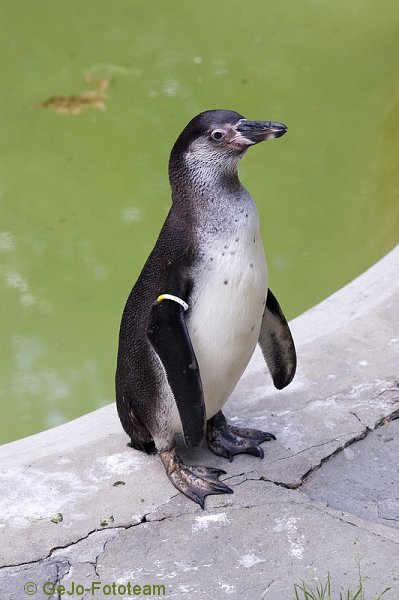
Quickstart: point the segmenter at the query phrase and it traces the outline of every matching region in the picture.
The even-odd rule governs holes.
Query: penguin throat
[[[239,159],[236,155],[222,161],[218,160],[209,160],[209,156],[204,157],[187,153],[179,163],[179,165],[175,165],[171,164],[169,174],[173,200],[177,201],[181,198],[187,200],[187,198],[212,199],[236,192],[241,186],[237,171]]]

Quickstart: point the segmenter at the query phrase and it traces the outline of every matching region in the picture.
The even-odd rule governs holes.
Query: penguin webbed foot
[[[273,434],[255,429],[238,427],[227,424],[226,419],[220,410],[215,416],[210,419],[207,424],[207,440],[208,446],[213,453],[219,456],[223,456],[232,462],[233,456],[239,454],[248,454],[259,457],[260,459],[264,459],[264,451],[260,444],[264,442],[277,439]]]
[[[207,495],[221,494],[226,493],[230,494],[234,491],[218,479],[219,475],[227,474],[224,470],[211,467],[192,465],[185,465],[178,455],[175,447],[170,450],[159,452],[160,457],[162,461],[169,479],[176,489],[198,504],[204,509],[204,502]]]

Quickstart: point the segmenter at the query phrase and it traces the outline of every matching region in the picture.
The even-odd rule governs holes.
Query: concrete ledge
[[[386,599],[399,598],[399,573],[397,563],[399,536],[399,480],[392,461],[378,467],[386,473],[384,482],[375,470],[375,445],[383,438],[396,441],[397,423],[388,424],[399,415],[399,246],[363,275],[291,323],[299,359],[298,373],[290,387],[280,393],[274,389],[260,353],[256,353],[225,409],[230,420],[275,432],[278,441],[265,445],[267,453],[264,461],[247,456],[236,457],[232,465],[214,456],[205,447],[186,454],[190,461],[225,468],[234,496],[207,497],[205,512],[178,493],[166,478],[158,457],[148,457],[129,448],[113,404],[61,426],[0,447],[0,529],[2,540],[0,552],[0,590],[6,599],[24,598],[23,586],[27,580],[41,585],[46,581],[87,583],[92,580],[164,584],[170,597],[243,599],[250,589],[252,598],[293,599],[292,583],[316,576],[323,580],[328,570],[339,586],[356,582],[358,555],[364,575],[370,577],[369,594],[380,593],[389,584],[394,591]],[[358,474],[345,470],[348,484],[339,497],[335,494],[346,457],[356,467],[358,439],[367,438],[361,470],[365,481],[375,480],[373,501],[368,488],[370,510],[364,510],[364,502],[351,502],[351,489],[360,496],[366,485],[352,483]],[[57,597],[39,591],[34,598]],[[326,479],[322,474],[327,466],[331,471]],[[389,457],[390,443],[383,447]]]

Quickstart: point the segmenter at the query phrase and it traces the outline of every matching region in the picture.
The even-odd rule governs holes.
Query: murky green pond
[[[399,146],[399,5],[397,0],[387,0],[382,4],[373,0],[280,2],[264,0],[253,2],[221,1],[67,0],[0,0],[1,109],[0,162],[0,286],[1,308],[0,390],[1,405],[0,440],[7,441],[56,425],[113,400],[113,378],[120,316],[128,292],[153,244],[169,206],[167,167],[169,150],[180,130],[193,115],[209,108],[226,108],[239,111],[249,118],[278,120],[288,123],[289,135],[250,150],[241,167],[241,177],[259,205],[272,285],[289,318],[299,314],[356,276],[398,242],[399,171],[397,166]]]

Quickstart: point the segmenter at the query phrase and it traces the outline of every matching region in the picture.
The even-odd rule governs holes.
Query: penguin
[[[213,453],[231,461],[234,455],[245,453],[263,458],[264,451],[260,444],[276,439],[272,433],[228,424],[222,409],[245,369],[258,343],[276,388],[281,390],[292,381],[296,368],[296,353],[289,326],[275,297],[268,287],[268,274],[255,203],[238,178],[238,164],[250,146],[283,136],[287,131],[287,126],[279,122],[246,120],[240,113],[227,110],[209,110],[194,117],[180,134],[171,151],[169,163],[169,177],[172,195],[172,205],[156,242],[127,300],[121,319],[116,374],[116,402],[120,420],[133,448],[148,453],[158,453],[169,479],[176,488],[203,508],[205,496],[234,492],[218,478],[226,471],[210,467],[185,464],[178,453],[175,438],[181,432],[187,447],[197,447],[205,440]]]

